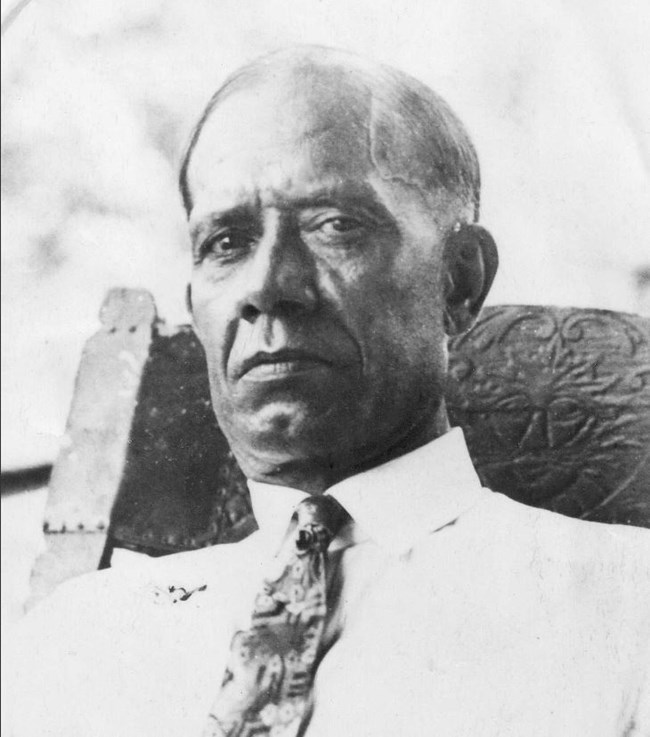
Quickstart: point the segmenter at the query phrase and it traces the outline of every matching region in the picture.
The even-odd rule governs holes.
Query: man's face
[[[413,186],[381,177],[373,165],[363,111],[320,92],[286,95],[264,88],[239,92],[222,102],[208,119],[192,156],[188,176],[193,202],[190,220],[194,257],[192,304],[196,331],[205,348],[215,413],[239,460],[256,455],[278,464],[314,457],[333,464],[349,458],[358,463],[397,442],[437,411],[445,369],[445,355],[440,278],[443,226],[435,221],[431,206]]]

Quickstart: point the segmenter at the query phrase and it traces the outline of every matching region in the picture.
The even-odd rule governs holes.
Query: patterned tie
[[[293,516],[289,531],[277,559],[276,574],[266,579],[255,600],[250,630],[236,632],[232,642],[229,661],[220,690],[210,712],[203,737],[250,737],[264,735],[275,737],[294,737],[309,718],[312,682],[328,610],[326,595],[326,551],[331,541],[349,517],[343,508],[331,496],[312,496],[301,502]]]

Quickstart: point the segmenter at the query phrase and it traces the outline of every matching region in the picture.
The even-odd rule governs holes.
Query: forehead
[[[364,181],[372,168],[369,147],[369,99],[360,89],[355,96],[342,91],[336,94],[330,86],[305,90],[303,86],[269,85],[238,92],[220,103],[207,119],[193,152],[188,171],[188,182],[195,206],[199,206],[202,198],[217,199],[236,196],[238,191],[269,189],[279,191],[344,182]]]

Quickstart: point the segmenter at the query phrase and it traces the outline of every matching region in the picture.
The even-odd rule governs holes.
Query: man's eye
[[[208,237],[201,246],[201,256],[204,257],[209,255],[222,256],[234,255],[239,251],[246,249],[250,246],[253,240],[249,234],[243,231],[235,230],[228,230],[216,234],[212,237]]]
[[[325,235],[334,236],[350,235],[358,233],[362,230],[363,226],[361,222],[355,218],[349,217],[334,217],[326,220],[319,226],[319,230]]]

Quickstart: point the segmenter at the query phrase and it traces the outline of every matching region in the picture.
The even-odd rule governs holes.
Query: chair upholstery
[[[475,328],[450,342],[450,373],[446,396],[452,424],[463,427],[475,466],[485,486],[525,503],[585,519],[650,527],[650,319],[601,310],[529,306],[486,307]],[[103,309],[103,329],[89,342],[102,347],[99,358],[87,352],[82,363],[68,429],[68,440],[54,469],[46,518],[50,535],[72,530],[102,533],[102,565],[108,565],[114,546],[159,555],[243,538],[255,527],[245,482],[212,413],[203,351],[189,325],[170,329],[156,317],[152,297],[139,290],[112,290]],[[90,409],[79,404],[91,402],[94,391],[100,404]],[[85,448],[86,462],[78,456]]]
[[[524,503],[583,519],[650,527],[650,320],[603,310],[512,306],[488,308],[472,331],[454,341],[451,347],[451,377],[447,395],[452,420],[464,428],[472,458],[484,484]]]

